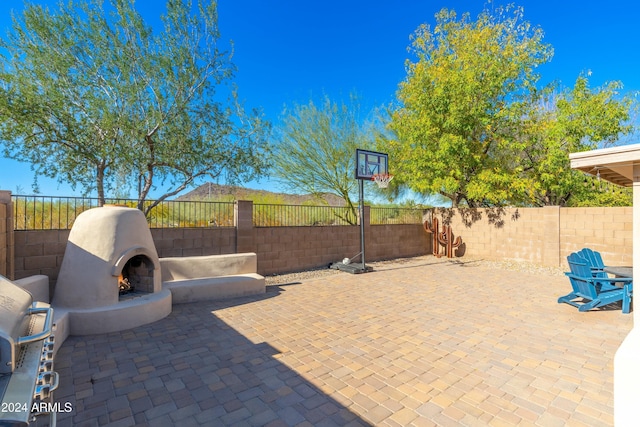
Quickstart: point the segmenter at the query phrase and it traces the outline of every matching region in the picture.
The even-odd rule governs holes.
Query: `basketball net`
[[[393,175],[387,174],[374,174],[371,179],[377,184],[379,188],[387,188],[389,184],[389,182],[393,179]]]

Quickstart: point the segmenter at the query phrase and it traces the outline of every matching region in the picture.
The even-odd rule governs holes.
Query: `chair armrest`
[[[634,278],[626,277],[621,277],[603,278],[597,277],[599,278],[593,278],[594,281],[599,282],[607,282],[626,283],[632,283],[633,279]]]
[[[631,284],[634,278],[625,277],[621,277],[615,278],[611,277],[609,278],[601,277],[587,277],[579,276],[570,272],[565,272],[565,275],[570,278],[597,283],[603,284],[614,283]]]
[[[620,289],[624,288],[628,291],[632,290],[632,278],[594,278],[593,282],[599,284],[602,288],[602,290]],[[613,284],[622,284],[622,288]]]

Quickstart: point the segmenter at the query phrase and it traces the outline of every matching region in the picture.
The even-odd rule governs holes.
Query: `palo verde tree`
[[[206,1],[168,0],[160,32],[148,26],[134,7],[134,0],[108,0],[106,7],[102,0],[80,0],[61,4],[56,14],[38,5],[27,5],[21,19],[14,17],[12,30],[0,44],[6,53],[0,60],[0,138],[7,156],[29,162],[37,172],[80,186],[87,192],[96,191],[102,204],[111,185],[124,175],[138,191],[138,208],[148,213],[154,205],[186,188],[200,177],[224,177],[229,181],[250,179],[263,171],[269,126],[257,112],[245,113],[232,84],[235,71],[230,52],[221,49],[216,3]],[[155,203],[144,208],[149,192],[161,185],[165,192]]]
[[[543,32],[523,20],[522,8],[498,8],[494,15],[484,10],[475,22],[465,13],[459,21],[455,12],[445,9],[436,14],[437,25],[433,30],[427,25],[421,25],[412,37],[412,52],[418,57],[415,62],[407,61],[407,77],[400,85],[398,92],[400,107],[393,112],[390,126],[398,138],[389,142],[389,152],[401,167],[396,168],[396,178],[418,193],[437,193],[449,198],[455,207],[463,203],[472,207],[488,204],[499,204],[509,199],[513,191],[524,193],[528,182],[519,178],[517,167],[511,160],[515,153],[522,150],[524,142],[517,138],[521,118],[536,95],[536,84],[540,77],[534,72],[537,66],[548,61],[552,54],[552,48],[542,42]]]
[[[355,152],[357,148],[366,148],[370,145],[365,125],[361,122],[359,102],[356,96],[352,95],[349,103],[331,101],[328,97],[324,97],[321,104],[317,105],[312,101],[305,105],[294,105],[291,109],[285,110],[274,135],[272,173],[284,186],[296,191],[301,191],[319,196],[323,193],[334,194],[344,199],[349,213],[344,219],[355,225],[357,209],[352,200],[352,196],[357,189],[357,182],[355,178]]]

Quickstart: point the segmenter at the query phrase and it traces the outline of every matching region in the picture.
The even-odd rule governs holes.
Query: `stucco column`
[[[15,272],[14,255],[14,213],[11,195],[11,191],[0,190],[0,204],[4,208],[0,210],[0,274],[10,279],[14,279]]]
[[[633,303],[634,326],[616,353],[614,361],[614,422],[616,426],[634,427],[640,424],[640,329],[637,325],[640,320],[640,304],[636,304],[637,298]],[[640,165],[634,165],[633,174],[633,257],[634,275],[633,279],[636,296],[640,288]]]
[[[253,214],[253,202],[240,200],[235,202],[235,215],[236,237],[236,253],[256,252],[256,243],[254,239]]]

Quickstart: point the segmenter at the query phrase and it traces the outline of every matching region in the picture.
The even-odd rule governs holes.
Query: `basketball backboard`
[[[388,154],[359,149],[356,149],[356,179],[367,180],[372,180],[373,175],[382,174],[388,174]]]

